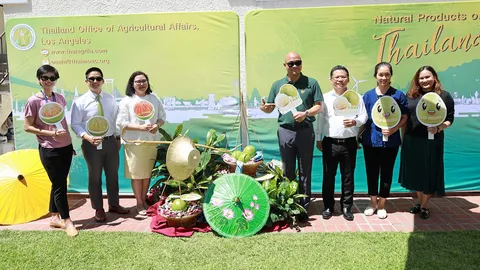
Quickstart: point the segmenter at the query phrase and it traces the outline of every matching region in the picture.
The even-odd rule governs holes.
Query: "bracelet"
[[[57,136],[57,130],[54,131],[54,136]]]

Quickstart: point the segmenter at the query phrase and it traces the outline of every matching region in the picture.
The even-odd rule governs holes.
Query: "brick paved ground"
[[[363,231],[367,232],[390,231],[410,232],[415,231],[441,231],[464,230],[480,230],[480,195],[476,194],[471,196],[447,196],[440,198],[433,198],[430,205],[431,217],[426,220],[420,219],[418,214],[414,216],[407,211],[416,201],[409,197],[390,198],[387,208],[388,218],[383,220],[378,219],[376,215],[367,217],[363,214],[363,210],[368,206],[370,200],[366,197],[355,197],[353,210],[355,219],[350,222],[345,220],[340,214],[339,210],[338,197],[334,216],[328,220],[322,220],[321,213],[323,206],[321,199],[317,199],[311,204],[309,221],[300,225],[300,232],[348,232]],[[132,212],[126,216],[107,212],[107,223],[98,223],[93,219],[94,211],[87,196],[77,195],[69,195],[69,201],[71,209],[71,217],[79,230],[102,231],[121,231],[150,232],[150,225],[151,217],[140,221],[134,218],[135,199],[131,198],[121,198],[121,206],[132,207]],[[6,226],[0,226],[0,229],[23,230],[54,230],[49,227],[49,218],[45,217],[38,220],[25,224]],[[296,229],[287,229],[282,232],[296,232]],[[106,199],[103,205],[108,205]]]

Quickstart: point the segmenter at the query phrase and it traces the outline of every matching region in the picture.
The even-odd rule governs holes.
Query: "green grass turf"
[[[16,231],[2,230],[0,234],[0,269],[456,269],[480,269],[480,231],[436,232],[390,233],[270,233],[242,239],[226,239],[210,234],[195,233],[191,238],[171,238],[152,233],[114,232],[97,232],[81,231],[77,238],[69,238],[61,231]]]

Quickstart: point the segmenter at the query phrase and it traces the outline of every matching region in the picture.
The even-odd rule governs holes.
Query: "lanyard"
[[[44,99],[46,102],[47,103],[48,103],[48,99],[46,95],[42,90],[41,92],[43,95]],[[52,92],[52,96],[53,102],[56,102],[56,98],[54,92]]]

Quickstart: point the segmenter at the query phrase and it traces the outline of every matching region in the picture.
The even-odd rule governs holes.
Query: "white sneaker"
[[[387,213],[386,209],[378,209],[377,211],[377,215],[379,219],[385,219],[387,217]]]
[[[367,216],[372,216],[375,212],[376,210],[377,209],[370,206],[369,206],[364,210],[364,214]]]

